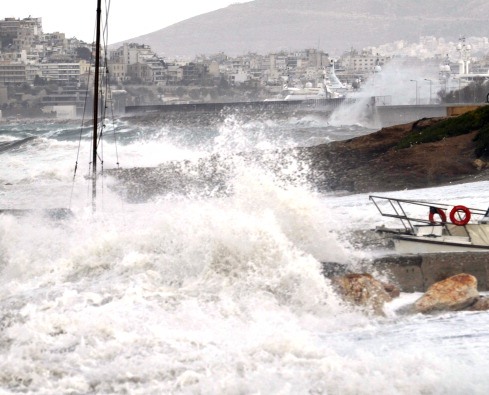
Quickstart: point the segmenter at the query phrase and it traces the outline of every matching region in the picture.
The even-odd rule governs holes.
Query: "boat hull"
[[[466,252],[489,251],[489,246],[480,245],[476,245],[469,242],[452,242],[435,238],[404,235],[392,236],[394,243],[395,252],[402,254],[436,253],[449,252]]]

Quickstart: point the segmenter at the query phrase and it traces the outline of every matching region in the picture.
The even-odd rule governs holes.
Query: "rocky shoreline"
[[[489,292],[489,252],[445,252],[443,253],[409,254],[405,255],[395,254],[386,255],[363,261],[354,266],[356,271],[383,273],[388,281],[393,283],[403,292],[425,292],[434,284],[448,277],[461,273],[467,273],[473,275],[477,280],[479,292]],[[332,262],[322,262],[323,274],[329,278],[351,274],[350,268],[346,265]]]
[[[347,140],[312,146],[272,152],[257,152],[244,154],[238,159],[270,169],[279,178],[287,177],[288,182],[308,182],[312,187],[320,192],[366,193],[440,186],[450,184],[489,180],[489,168],[486,162],[477,157],[474,139],[478,130],[433,142],[414,145],[407,148],[396,148],[400,140],[448,118],[429,118],[410,123],[383,128],[377,132]],[[133,168],[107,172],[120,182],[120,190],[124,189],[125,196],[132,201],[144,200],[156,195],[170,191],[189,193],[211,191],[215,194],[230,192],[226,182],[233,174],[236,157],[231,158],[216,155],[193,162],[189,161],[168,163],[152,168]],[[290,165],[291,158],[296,158],[299,167],[296,174],[284,175],[282,170]]]
[[[479,131],[474,130],[458,136],[446,137],[434,142],[413,145],[402,149],[397,148],[398,141],[446,118],[421,119],[417,122],[385,128],[365,136],[311,148],[308,153],[316,180],[320,180],[319,187],[323,190],[341,190],[353,193],[363,193],[440,186],[450,184],[489,180],[488,164],[476,155],[475,138]],[[475,253],[444,253],[401,255],[389,255],[363,262],[358,265],[363,273],[349,273],[347,266],[323,262],[323,272],[331,281],[338,293],[346,302],[366,308],[375,314],[383,314],[383,305],[396,297],[396,292],[420,292],[425,293],[412,305],[407,307],[403,313],[430,313],[467,310],[478,311],[489,309],[489,299],[478,292],[489,292],[489,253],[479,252]],[[390,283],[379,282],[368,273],[381,273]]]
[[[489,297],[479,294],[477,278],[469,274],[462,272],[444,279],[433,284],[413,303],[398,309],[397,312],[403,314],[434,314],[449,311],[489,311]],[[346,275],[333,277],[331,283],[334,290],[345,303],[362,309],[365,313],[380,316],[385,316],[384,306],[400,295],[400,290],[396,285],[380,281],[369,274],[363,273],[354,273]]]
[[[383,128],[377,132],[347,140],[277,152],[253,153],[242,155],[241,159],[270,169],[280,176],[284,165],[292,158],[296,158],[299,165],[303,165],[305,169],[297,169],[299,183],[304,181],[302,177],[305,173],[308,182],[321,192],[341,191],[347,193],[364,193],[440,186],[450,184],[489,180],[489,169],[487,163],[476,155],[476,144],[474,140],[479,130],[469,130],[464,134],[443,138],[433,142],[412,145],[405,148],[398,148],[399,142],[406,137],[412,136],[448,118],[431,118],[401,125]],[[450,277],[462,274],[470,276],[472,288],[476,287],[478,291],[489,291],[489,253],[441,253],[443,254],[392,255],[361,263],[362,270],[383,273],[401,292],[427,292],[433,285]],[[155,168],[128,169],[112,174],[121,181],[133,195],[129,197],[135,200],[168,190],[190,192],[207,188],[214,193],[232,193],[227,186],[228,177],[233,174],[234,159],[215,156],[195,162],[173,163]],[[359,279],[356,273],[347,273],[347,266],[331,263],[323,263],[324,274],[335,282],[339,275]],[[357,292],[370,292],[362,281],[352,286]],[[464,306],[472,305],[476,300],[473,289],[471,303]],[[377,303],[373,309],[379,314],[380,309]],[[339,283],[348,289],[348,281]],[[291,182],[295,182],[294,175],[289,175]],[[379,289],[378,283],[374,288]]]
[[[421,129],[441,121],[447,118],[430,118],[411,123],[384,128],[376,132],[345,141],[338,141],[301,150],[300,155],[309,160],[312,171],[312,178],[320,190],[336,191],[340,190],[356,193],[410,189],[439,186],[454,183],[464,183],[489,179],[489,172],[486,162],[477,158],[475,151],[476,147],[474,141],[477,131],[458,136],[443,139],[435,142],[416,145],[402,149],[395,148],[399,141],[408,135],[416,133]]]

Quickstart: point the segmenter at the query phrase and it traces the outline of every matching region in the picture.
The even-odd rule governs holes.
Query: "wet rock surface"
[[[414,303],[414,311],[422,313],[429,313],[439,311],[455,311],[464,309],[474,304],[479,298],[479,294],[477,288],[477,279],[473,276],[465,273],[461,273],[434,284],[429,288],[425,294]]]
[[[374,278],[370,274],[362,273],[352,273],[341,276],[332,278],[332,285],[341,297],[347,302],[357,306],[365,307],[372,311],[375,315],[384,315],[383,307],[386,302],[390,302],[394,298],[399,296],[399,289],[391,284],[386,284]]]
[[[401,314],[433,314],[451,311],[489,311],[489,297],[480,295],[478,291],[476,277],[466,273],[460,273],[435,283],[417,300],[411,304],[403,306],[396,311]],[[400,295],[400,288],[394,284],[378,280],[368,273],[348,273],[340,275],[334,275],[330,277],[333,288],[342,299],[348,304],[362,308],[367,312],[379,316],[384,316],[384,306]]]

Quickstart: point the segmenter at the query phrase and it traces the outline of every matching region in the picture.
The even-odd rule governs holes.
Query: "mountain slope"
[[[318,47],[330,53],[337,54],[352,47],[358,49],[371,45],[376,45],[402,39],[417,41],[420,36],[431,35],[456,41],[461,35],[470,36],[489,36],[489,2],[485,0],[469,0],[462,3],[451,0],[255,0],[248,3],[237,4],[192,18],[146,35],[134,38],[128,41],[148,44],[159,54],[171,57],[176,56],[190,56],[223,52],[230,55],[244,54],[248,51],[262,53],[284,49],[292,50]]]

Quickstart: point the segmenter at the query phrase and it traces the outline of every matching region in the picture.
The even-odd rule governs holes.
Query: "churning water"
[[[74,216],[63,219],[52,218],[35,209],[22,216],[0,214],[0,393],[81,394],[483,394],[489,392],[489,316],[485,313],[450,313],[434,316],[402,316],[395,310],[420,296],[406,293],[386,307],[386,317],[379,318],[341,303],[321,273],[320,261],[333,261],[353,265],[372,252],[355,249],[348,236],[352,231],[374,227],[380,220],[365,194],[342,196],[321,194],[305,181],[290,183],[258,165],[240,161],[238,153],[317,145],[370,132],[359,126],[332,126],[315,115],[286,119],[248,118],[232,115],[212,124],[198,121],[166,124],[120,121],[108,126],[103,149],[104,167],[148,167],[171,161],[194,160],[217,154],[236,157],[228,194],[169,191],[140,202],[126,202],[113,187],[117,182],[109,177],[100,180],[104,191],[98,193],[97,213],[91,212],[88,174],[90,132],[72,123],[1,124],[0,129],[0,208],[40,209],[70,207]],[[489,190],[488,182],[398,193],[391,196],[450,201],[477,207]],[[282,172],[307,172],[307,166],[299,166],[292,157]],[[78,168],[75,179],[72,172],[78,157]]]

